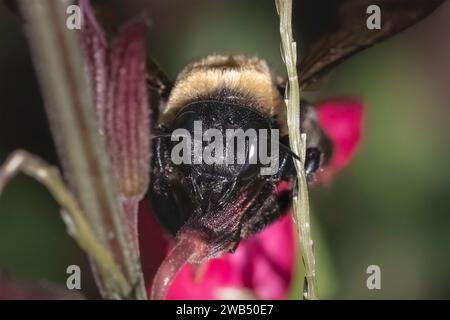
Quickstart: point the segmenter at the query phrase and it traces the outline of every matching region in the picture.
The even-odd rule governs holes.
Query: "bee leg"
[[[301,114],[301,129],[302,133],[306,133],[307,140],[306,145],[305,174],[306,173],[308,183],[314,182],[314,175],[320,167],[327,164],[333,152],[333,146],[331,141],[324,131],[320,124],[319,117],[313,105],[302,99]]]
[[[228,252],[234,254],[239,246],[240,243],[243,238],[242,231],[242,227],[243,223],[241,222],[239,226],[239,227],[236,238],[232,244],[232,245],[228,250]]]
[[[313,182],[316,171],[319,169],[321,161],[322,153],[318,148],[307,148],[306,153],[305,166],[305,170],[307,181],[308,183]]]
[[[186,212],[192,209],[187,200],[183,196],[185,192],[174,193],[175,188],[180,188],[180,183],[177,178],[172,176],[173,168],[170,159],[170,139],[162,137],[153,140],[152,155],[152,169],[149,189],[146,196],[151,202],[154,215],[165,228],[174,236],[186,220]],[[175,194],[179,194],[178,198]]]
[[[239,233],[239,239],[238,239],[234,242],[232,246],[228,251],[230,253],[234,254],[238,247],[241,241],[241,236]]]
[[[259,209],[252,209],[248,214],[248,220],[244,221],[243,224],[240,238],[243,239],[247,238],[249,236],[258,232],[271,223],[280,217],[282,213],[279,209],[278,204],[278,200],[276,196],[276,192],[274,187],[270,186],[262,190],[258,197],[255,201],[254,207]]]

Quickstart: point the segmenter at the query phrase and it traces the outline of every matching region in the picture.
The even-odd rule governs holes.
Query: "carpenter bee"
[[[153,140],[151,182],[148,194],[155,214],[163,225],[175,236],[177,244],[156,275],[153,288],[153,298],[164,298],[167,285],[176,270],[184,261],[199,262],[218,255],[225,250],[234,251],[241,240],[259,231],[287,212],[291,202],[291,194],[296,182],[296,176],[292,158],[298,157],[290,151],[284,97],[286,80],[270,69],[264,60],[256,57],[212,55],[185,66],[174,82],[169,81],[153,60],[148,61],[148,89],[158,97],[159,103],[152,116],[157,118],[153,130]],[[300,23],[312,16],[316,37],[309,40],[309,49],[299,57],[300,88],[306,89],[334,67],[350,56],[399,32],[419,21],[441,4],[442,0],[341,0],[320,2],[304,1],[299,3]],[[194,133],[195,123],[200,121],[207,128],[214,128],[224,134],[227,129],[279,130],[279,136],[276,140],[262,142],[278,146],[278,166],[276,171],[269,175],[261,174],[261,162],[251,162],[252,151],[261,141],[261,135],[252,141],[247,141],[243,150],[245,161],[239,164],[219,163],[187,163],[175,164],[171,158],[175,143],[171,135],[176,129],[183,129],[190,134]],[[313,182],[315,173],[327,163],[333,152],[333,144],[320,125],[313,104],[303,100],[301,104],[301,131],[306,134],[306,156],[304,165],[309,184]],[[380,29],[370,30],[366,24],[368,5],[378,5],[383,18]],[[208,147],[210,142],[200,141],[200,148],[187,158],[194,158]],[[321,20],[321,14],[311,14],[311,10],[322,10],[327,12],[327,17]],[[283,182],[290,187],[281,192],[279,187]],[[223,154],[230,151],[228,146],[223,146]]]

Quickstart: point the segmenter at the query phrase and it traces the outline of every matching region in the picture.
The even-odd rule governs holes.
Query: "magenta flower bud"
[[[121,194],[126,198],[136,198],[141,199],[148,186],[150,151],[150,130],[149,105],[146,84],[146,66],[145,39],[146,21],[142,18],[133,19],[121,27],[119,34],[109,45],[104,34],[96,20],[88,1],[80,0],[84,17],[83,31],[82,36],[89,65],[89,73],[94,95],[95,106],[97,111],[99,128],[105,139],[115,173],[117,176]]]
[[[96,19],[89,0],[79,0],[83,15],[83,26],[81,35],[88,63],[88,73],[97,114],[99,130],[105,140],[121,199],[121,203],[128,220],[131,232],[137,246],[137,210],[138,204],[146,192],[149,182],[150,158],[150,126],[149,103],[146,82],[146,59],[145,40],[147,21],[142,17],[135,18],[125,24],[121,27],[117,36],[109,44],[101,27]]]

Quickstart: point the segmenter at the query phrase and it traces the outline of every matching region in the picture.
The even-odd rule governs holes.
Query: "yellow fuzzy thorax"
[[[235,102],[252,108],[275,119],[278,123],[283,135],[285,127],[285,105],[277,87],[275,78],[265,61],[255,57],[231,56],[224,56],[212,55],[188,65],[180,73],[172,90],[162,116],[163,123],[170,123],[180,109],[192,102],[206,100],[224,100],[231,99]],[[217,94],[223,91],[227,94]]]

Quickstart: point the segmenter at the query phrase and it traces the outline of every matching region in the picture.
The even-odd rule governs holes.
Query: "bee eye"
[[[258,139],[251,139],[249,140],[251,141],[247,142],[246,155],[246,165],[247,163],[252,164],[257,164],[258,160]]]
[[[174,121],[174,127],[185,127],[188,125],[192,124],[197,117],[197,115],[195,111],[191,110],[185,110],[177,115]]]
[[[258,139],[249,139],[249,141],[246,141],[246,155],[245,162],[242,167],[239,176],[240,178],[245,180],[250,179],[258,175],[260,171],[260,166],[258,162]]]

